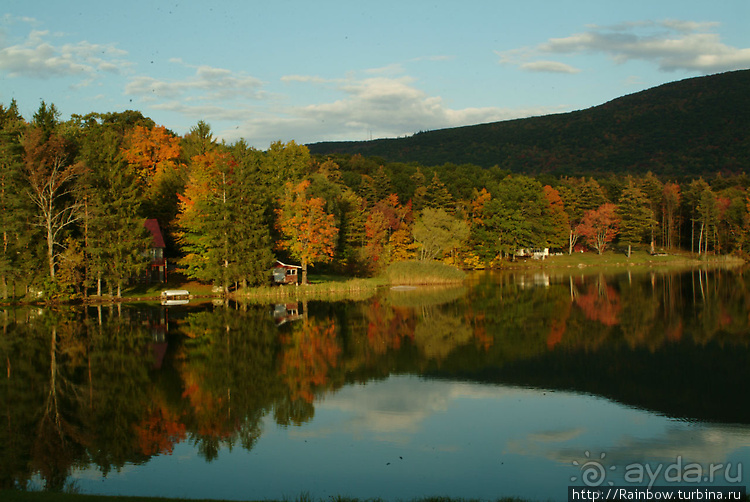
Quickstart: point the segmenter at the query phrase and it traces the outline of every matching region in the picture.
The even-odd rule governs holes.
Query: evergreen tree
[[[547,210],[548,203],[541,186],[537,181],[525,176],[509,176],[498,185],[497,194],[488,202],[484,206],[482,227],[486,237],[489,241],[488,251],[498,254],[507,254],[513,256],[519,250],[546,246],[552,234],[552,228]]]
[[[187,275],[196,279],[214,282],[227,292],[231,283],[257,284],[262,282],[271,263],[270,237],[264,218],[264,196],[259,183],[258,160],[240,147],[234,149],[240,161],[226,148],[220,147],[193,158],[190,177],[184,195],[180,195],[180,210],[178,222],[181,231],[179,240],[184,253],[181,263],[185,266]]]
[[[414,211],[419,212],[425,207],[426,203],[425,199],[427,190],[426,183],[426,179],[420,168],[417,168],[415,173],[410,178],[414,187],[414,191],[412,201],[412,207]]]
[[[261,284],[265,282],[268,276],[268,270],[273,260],[270,232],[265,217],[265,201],[258,167],[260,160],[260,152],[253,151],[235,158],[236,165],[232,174],[232,183],[228,199],[232,223],[229,237],[232,254],[230,260],[235,264],[233,278],[242,282],[243,286]]]
[[[639,180],[638,186],[646,196],[648,200],[648,206],[652,216],[650,223],[650,244],[652,253],[655,251],[656,239],[659,220],[663,219],[660,213],[663,205],[662,200],[664,188],[663,184],[652,172],[648,172],[645,177]],[[660,244],[664,245],[664,241]]]
[[[261,168],[264,182],[267,183],[269,194],[275,200],[283,194],[285,182],[299,182],[310,170],[312,162],[308,148],[293,141],[286,143],[277,141],[271,144],[265,155]]]
[[[85,287],[96,285],[97,294],[101,295],[103,281],[116,288],[117,296],[121,296],[122,287],[143,272],[147,264],[146,251],[150,248],[151,236],[144,226],[145,219],[141,211],[142,191],[136,171],[126,162],[122,155],[123,133],[111,123],[103,124],[94,119],[85,125],[80,152],[80,159],[84,167],[75,193],[82,208],[82,220],[83,246],[85,261]]]
[[[435,173],[431,182],[426,188],[424,196],[424,206],[435,209],[443,209],[449,212],[452,210],[453,202],[453,198],[446,186],[440,179],[437,173]]]
[[[181,153],[183,162],[188,164],[193,157],[204,154],[216,147],[216,143],[213,136],[210,125],[201,120],[195,126],[191,127],[188,133],[182,138],[181,145]]]
[[[641,243],[654,226],[655,219],[652,212],[650,202],[647,196],[641,189],[634,185],[633,181],[629,180],[627,187],[621,193],[617,211],[620,222],[619,227],[619,236],[620,242],[628,246],[627,256],[630,257],[632,245]]]
[[[21,144],[21,135],[25,127],[24,121],[18,112],[16,101],[12,101],[7,108],[0,105],[0,237],[2,237],[0,259],[0,293],[3,299],[7,299],[9,295],[9,288],[22,273],[32,260],[28,248],[31,234],[31,230],[26,223],[31,213],[30,200],[23,196],[23,148]]]

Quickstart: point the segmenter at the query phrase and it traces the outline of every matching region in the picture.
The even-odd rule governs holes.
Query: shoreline
[[[642,252],[633,252],[630,258],[622,254],[610,251],[602,255],[590,253],[575,253],[571,255],[560,255],[538,260],[530,259],[520,259],[510,262],[501,262],[499,267],[465,271],[469,274],[476,272],[563,271],[571,272],[575,269],[582,271],[635,271],[661,269],[683,269],[703,267],[716,268],[735,268],[747,263],[744,259],[729,255],[700,258],[683,254],[652,255]],[[314,277],[309,285],[262,286],[226,293],[205,293],[211,286],[190,281],[164,285],[163,289],[190,289],[190,284],[205,291],[190,293],[190,299],[201,300],[230,299],[237,301],[298,300],[363,300],[369,298],[380,288],[405,286],[422,287],[463,284],[466,279],[441,283],[413,281],[408,283],[392,282],[383,277],[365,278],[323,276],[322,280]],[[34,300],[0,301],[0,307],[81,305],[90,306],[161,301],[160,293],[117,297],[107,296],[80,298],[64,301],[38,301]]]

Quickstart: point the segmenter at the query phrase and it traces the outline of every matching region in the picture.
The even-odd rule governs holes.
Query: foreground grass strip
[[[0,490],[0,499],[4,502],[227,502],[220,499],[195,499],[125,496],[86,495],[56,492],[30,491]],[[343,496],[333,496],[326,499],[315,499],[308,495],[302,495],[294,502],[380,502],[382,499],[361,499]],[[426,497],[411,500],[407,499],[401,502],[481,502],[477,499],[465,499],[445,497]],[[509,497],[507,498],[498,498],[493,502],[523,502],[523,499]],[[284,501],[264,500],[259,502],[290,502]],[[246,502],[256,502],[252,499],[247,499]]]

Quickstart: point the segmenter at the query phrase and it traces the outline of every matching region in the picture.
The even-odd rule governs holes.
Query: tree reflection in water
[[[750,424],[750,410],[736,400],[734,383],[750,381],[748,316],[749,290],[742,271],[697,270],[684,273],[562,274],[476,274],[466,288],[386,291],[367,301],[317,302],[285,307],[284,323],[267,306],[235,303],[195,305],[169,309],[148,305],[76,308],[20,308],[3,310],[0,349],[7,368],[1,389],[5,410],[5,427],[0,428],[0,441],[5,446],[0,468],[1,488],[27,487],[37,476],[48,490],[63,490],[74,467],[95,466],[104,474],[172,452],[180,442],[190,442],[207,462],[238,446],[250,451],[263,435],[267,416],[280,426],[297,426],[315,419],[315,403],[341,387],[398,373],[589,392],[672,416]]]

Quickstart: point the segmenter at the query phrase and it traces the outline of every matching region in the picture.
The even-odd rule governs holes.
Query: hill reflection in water
[[[8,404],[3,436],[2,487],[34,486],[59,490],[73,482],[82,492],[217,498],[268,498],[341,495],[395,499],[431,495],[489,498],[511,495],[543,499],[562,499],[588,453],[607,466],[607,481],[622,482],[626,465],[650,462],[748,463],[750,412],[741,392],[749,381],[748,289],[742,272],[718,270],[706,272],[591,275],[476,274],[465,288],[382,292],[368,301],[299,303],[294,305],[205,304],[174,308],[148,305],[77,309],[6,309],[0,349],[7,368],[2,400]]]

